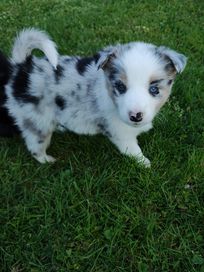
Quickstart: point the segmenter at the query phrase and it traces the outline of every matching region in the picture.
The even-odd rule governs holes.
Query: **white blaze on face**
[[[168,82],[167,73],[164,69],[164,65],[159,58],[154,52],[151,45],[143,43],[137,43],[131,49],[126,51],[121,58],[121,63],[123,67],[126,74],[127,79],[126,83],[127,85],[127,89],[126,93],[118,96],[116,102],[119,114],[121,119],[126,123],[134,125],[130,120],[129,115],[130,111],[135,113],[140,112],[143,114],[143,120],[139,123],[142,125],[151,122],[158,111],[167,99],[170,93],[170,86],[166,83]],[[163,79],[163,83],[164,85],[160,91],[159,95],[154,97],[149,92],[150,83],[155,80],[160,80]]]

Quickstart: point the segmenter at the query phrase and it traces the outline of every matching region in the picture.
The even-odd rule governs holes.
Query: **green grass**
[[[135,272],[170,271],[204,271],[204,118],[204,68],[203,63],[204,41],[204,5],[202,1],[178,0],[167,1],[161,0],[132,1],[90,0],[0,0],[0,48],[9,55],[15,34],[24,27],[34,26],[48,31],[57,43],[61,54],[90,54],[104,46],[113,43],[140,40],[166,45],[186,54],[189,58],[187,68],[175,83],[172,97],[155,121],[154,129],[139,138],[144,154],[153,162],[150,170],[139,167],[135,161],[120,154],[114,146],[103,136],[90,137],[80,136],[71,133],[61,134],[54,134],[49,152],[59,160],[53,165],[40,165],[32,159],[20,138],[8,139],[0,139],[0,271],[27,271],[36,272],[45,271],[116,272],[131,271]]]

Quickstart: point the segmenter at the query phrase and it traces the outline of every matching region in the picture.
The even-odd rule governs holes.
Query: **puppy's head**
[[[186,58],[185,56],[163,46],[159,47],[146,43],[139,42],[123,45],[119,45],[115,47],[104,50],[102,57],[99,63],[99,68],[103,69],[106,77],[109,93],[117,109],[119,117],[126,123],[133,126],[142,126],[152,121],[155,116],[167,100],[171,92],[172,85],[177,74],[182,72],[186,64]]]

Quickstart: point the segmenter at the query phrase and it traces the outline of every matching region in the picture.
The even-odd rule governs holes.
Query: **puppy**
[[[15,41],[11,59],[7,59],[1,52],[0,57],[0,135],[11,135],[16,132],[20,132],[25,141],[27,147],[33,157],[41,163],[54,162],[54,158],[46,154],[46,150],[50,143],[51,137],[54,130],[69,130],[79,134],[94,134],[101,133],[108,137],[113,144],[123,153],[134,157],[148,167],[151,163],[143,154],[137,142],[138,135],[151,129],[153,119],[167,100],[170,94],[175,77],[184,70],[186,63],[186,57],[168,48],[142,42],[133,42],[126,44],[119,44],[115,46],[110,46],[100,51],[91,57],[65,56],[59,56],[55,44],[46,33],[35,29],[26,29],[21,32]],[[31,51],[35,48],[44,51],[45,57],[39,58],[32,56]]]

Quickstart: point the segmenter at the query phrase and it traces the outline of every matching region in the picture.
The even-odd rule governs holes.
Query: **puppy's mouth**
[[[129,122],[129,126],[130,125],[133,127],[141,128],[141,127],[145,126],[149,123],[151,123],[151,121],[147,122],[148,121],[142,121],[140,122]]]
[[[129,120],[123,120],[124,122],[130,126],[135,127],[141,127],[145,125],[147,123],[142,122],[144,121],[140,122],[132,122]]]

